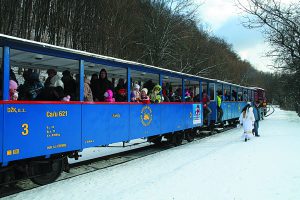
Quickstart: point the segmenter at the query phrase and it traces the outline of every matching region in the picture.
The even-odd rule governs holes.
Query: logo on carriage
[[[151,124],[152,120],[152,111],[150,107],[146,105],[146,106],[143,107],[141,111],[141,115],[140,116],[141,122],[143,125],[144,126],[149,126]]]

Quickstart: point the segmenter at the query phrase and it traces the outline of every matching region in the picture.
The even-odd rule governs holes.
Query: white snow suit
[[[253,112],[253,108],[251,107],[249,107],[244,114],[244,112],[242,112],[239,118],[240,123],[243,127],[244,131],[243,137],[245,138],[243,139],[249,139],[253,136],[252,131],[254,127],[255,118]]]

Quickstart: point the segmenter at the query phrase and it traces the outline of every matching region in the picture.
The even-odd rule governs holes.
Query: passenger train
[[[69,171],[68,157],[77,159],[82,150],[90,147],[107,146],[113,143],[128,141],[139,138],[148,138],[149,142],[159,143],[163,138],[176,145],[180,145],[183,139],[192,141],[196,131],[205,128],[235,123],[238,119],[242,109],[248,101],[258,100],[259,96],[264,96],[264,90],[260,88],[246,87],[222,81],[173,71],[135,62],[90,53],[9,36],[0,34],[0,52],[1,68],[0,81],[1,85],[0,122],[0,184],[2,185],[13,182],[25,177],[40,185],[48,184],[56,180],[63,171]],[[16,81],[19,87],[26,85],[26,73],[33,72],[39,75],[38,79],[42,82],[46,80],[49,69],[55,70],[60,77],[63,72],[69,72],[76,77],[76,94],[68,101],[58,101],[38,99],[11,100],[10,91],[10,81],[16,77]],[[108,79],[114,87],[122,80],[125,82],[125,101],[113,102],[86,101],[84,97],[84,83],[85,77],[89,79],[94,75],[98,75],[101,68],[106,70]],[[161,95],[172,95],[176,90],[179,101],[163,101],[159,103],[131,102],[131,92],[135,84],[143,86],[149,81],[162,87]],[[204,120],[204,108],[202,100],[203,91],[207,93],[211,102],[207,105],[211,111],[210,115]],[[221,95],[223,115],[220,121],[218,121],[217,97],[219,91]]]

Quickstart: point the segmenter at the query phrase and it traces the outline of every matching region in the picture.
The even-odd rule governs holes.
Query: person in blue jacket
[[[253,109],[253,112],[255,119],[254,125],[253,132],[256,137],[257,137],[261,136],[258,134],[259,123],[260,117],[259,102],[257,101],[256,101]]]

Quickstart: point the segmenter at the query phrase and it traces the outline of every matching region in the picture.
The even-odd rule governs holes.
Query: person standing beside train
[[[253,112],[253,107],[252,107],[249,105],[246,106],[248,107],[245,107],[240,115],[239,120],[240,125],[242,125],[244,131],[243,136],[244,141],[247,142],[252,136],[253,138],[252,129],[253,131],[253,126],[255,119]]]
[[[260,117],[260,112],[259,105],[259,101],[256,101],[253,108],[254,119],[255,117],[253,132],[256,137],[260,137],[260,134],[259,136],[258,132]]]

